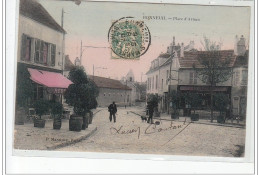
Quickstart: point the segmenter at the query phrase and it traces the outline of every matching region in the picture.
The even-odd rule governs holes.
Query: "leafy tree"
[[[94,108],[96,108],[97,104],[97,103],[96,99],[99,93],[97,86],[89,79],[88,78],[86,73],[83,67],[74,67],[69,73],[69,79],[74,83],[69,86],[64,95],[65,99],[66,99],[66,103],[74,107],[74,112],[78,115],[84,116],[88,111]]]
[[[177,108],[178,108],[181,96],[178,94],[176,90],[173,90],[171,93],[170,97],[170,101],[172,104],[172,109],[174,110],[174,114],[177,114]]]
[[[204,45],[208,45],[205,49],[208,49],[205,51],[200,51],[198,55],[198,59],[199,65],[193,64],[193,68],[196,72],[198,76],[199,79],[203,82],[207,84],[209,84],[210,88],[211,104],[210,108],[211,112],[211,122],[213,122],[213,109],[214,111],[213,103],[213,99],[214,93],[213,89],[217,84],[225,82],[230,78],[232,74],[232,70],[230,66],[230,61],[231,61],[230,57],[223,58],[221,54],[221,51],[217,50],[217,48],[215,42],[212,42],[208,39],[204,41],[207,43]],[[212,46],[210,46],[211,43]]]
[[[45,114],[49,111],[50,106],[50,102],[44,99],[41,99],[37,100],[34,104],[35,111],[38,116],[39,114],[39,116],[41,120],[41,116]]]
[[[58,114],[59,119],[61,116],[63,111],[63,107],[62,103],[58,102],[52,102],[51,105],[51,112],[54,116],[54,118],[56,118]]]
[[[184,97],[186,102],[187,103],[191,106],[191,110],[192,108],[194,115],[195,113],[195,111],[197,107],[199,107],[202,101],[201,97],[196,93],[187,93],[183,95],[185,96]]]
[[[16,106],[25,107],[27,107],[29,103],[29,99],[32,99],[33,97],[33,86],[32,82],[30,78],[30,75],[28,71],[26,66],[23,64],[18,64],[17,69],[17,76],[16,93]]]
[[[222,115],[224,115],[222,114],[226,111],[228,104],[229,106],[230,101],[227,94],[221,93],[217,93],[215,94],[214,95],[214,105],[215,109],[219,111],[221,116]]]
[[[156,94],[157,95],[153,94],[149,94],[147,100],[148,105],[151,105],[153,108],[158,107],[159,99],[158,95]]]

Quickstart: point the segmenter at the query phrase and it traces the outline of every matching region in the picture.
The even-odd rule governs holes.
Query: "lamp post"
[[[88,48],[111,48],[109,47],[104,47],[90,46],[86,45],[88,46],[82,46],[82,41],[81,39],[81,43],[80,54],[80,66],[82,63],[82,56],[84,51]],[[84,49],[83,50],[83,48],[84,48]]]

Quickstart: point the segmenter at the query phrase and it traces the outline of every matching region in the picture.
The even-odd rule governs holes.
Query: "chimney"
[[[181,43],[180,56],[182,59],[184,56],[184,43]]]
[[[175,36],[173,36],[173,40],[172,45],[175,46]]]
[[[241,37],[237,44],[237,55],[241,56],[242,54],[242,57],[245,53],[246,52],[245,39],[243,35],[241,35]]]
[[[194,44],[195,46],[194,41],[190,41],[189,47],[189,51],[190,50],[194,49]]]
[[[237,47],[238,43],[238,35],[235,36],[234,45],[234,55],[238,55]]]

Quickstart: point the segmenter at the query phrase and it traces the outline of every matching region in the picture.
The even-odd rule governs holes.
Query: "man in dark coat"
[[[149,116],[148,119],[147,123],[150,123],[151,120],[151,124],[153,124],[152,117],[153,119],[154,105],[152,103],[148,103],[147,107]]]
[[[114,122],[116,122],[116,115],[115,115],[117,112],[117,107],[114,101],[113,103],[109,105],[108,110],[110,112],[110,116],[109,117],[111,123],[112,119],[112,115],[113,117]]]

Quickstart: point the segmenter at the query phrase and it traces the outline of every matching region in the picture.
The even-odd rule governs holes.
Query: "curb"
[[[228,127],[241,128],[245,129],[245,125],[239,124],[225,124],[211,123],[207,123],[197,122],[191,121],[191,123],[196,124],[201,124],[210,125],[219,126]],[[143,116],[139,114],[132,111],[128,111],[136,115],[141,116]],[[157,119],[159,120],[174,121],[176,120],[166,119]],[[153,118],[156,119],[158,118]],[[181,120],[180,122],[182,122]]]
[[[71,141],[66,142],[62,143],[52,146],[48,147],[47,145],[47,150],[54,150],[60,148],[65,147],[72,144],[77,143],[89,137],[94,134],[97,130],[97,126],[96,128],[91,131],[91,132],[86,135],[79,137],[81,138],[74,139]]]

